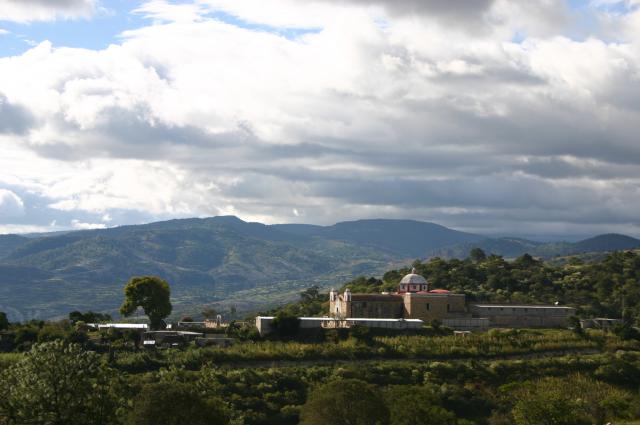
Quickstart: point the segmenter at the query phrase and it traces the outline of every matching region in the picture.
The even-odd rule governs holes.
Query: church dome
[[[402,278],[403,279],[399,282],[402,284],[427,284],[427,283],[426,279],[422,276],[416,273],[416,269],[414,268],[413,268],[410,274],[408,274]]]

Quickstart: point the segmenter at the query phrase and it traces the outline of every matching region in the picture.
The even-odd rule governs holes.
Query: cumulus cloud
[[[99,229],[105,229],[106,225],[102,223],[88,223],[82,222],[76,219],[75,219],[71,221],[71,227],[74,229],[78,230]]]
[[[134,11],[150,19],[149,25],[122,33],[121,42],[99,51],[59,48],[46,41],[18,57],[0,58],[0,110],[0,135],[6,148],[0,160],[0,181],[36,194],[50,218],[69,227],[117,225],[126,222],[172,217],[236,214],[246,219],[273,222],[300,221],[323,223],[366,217],[397,217],[422,219],[484,233],[513,232],[573,233],[627,228],[629,233],[640,233],[637,217],[640,155],[636,137],[640,120],[640,57],[630,15],[619,17],[627,41],[570,37],[565,33],[574,18],[566,5],[555,16],[549,12],[555,2],[476,1],[472,2],[353,0],[348,2],[271,0],[259,1],[201,0],[193,3],[145,2]],[[317,28],[286,38],[276,28]],[[218,12],[268,27],[229,23]],[[478,31],[466,31],[459,26],[477,25]]]
[[[13,192],[6,189],[0,188],[0,219],[7,219],[17,217],[22,215],[24,211],[24,204],[21,198]]]
[[[3,0],[0,4],[0,21],[10,21],[23,23],[37,21],[50,21],[60,18],[64,19],[83,18],[89,17],[95,10],[97,5],[97,0]]]
[[[393,15],[422,15],[443,20],[444,22],[458,26],[479,25],[484,26],[486,15],[491,9],[496,0],[469,0],[464,2],[444,0],[330,0],[325,1],[344,4],[349,3],[358,6],[381,6]]]
[[[4,133],[25,134],[34,123],[34,119],[30,112],[24,107],[10,103],[7,98],[0,93],[0,134]]]

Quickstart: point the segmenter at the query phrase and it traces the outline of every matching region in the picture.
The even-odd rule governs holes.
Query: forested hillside
[[[532,303],[557,303],[577,307],[579,316],[590,317],[599,316],[619,318],[624,314],[631,321],[640,320],[640,254],[632,251],[617,252],[606,255],[603,259],[591,262],[584,262],[577,257],[570,259],[566,264],[558,265],[535,259],[527,254],[510,261],[495,255],[488,256],[476,249],[474,259],[458,260],[447,260],[436,258],[424,262],[416,261],[413,265],[417,271],[428,279],[431,288],[440,288],[466,294],[469,301]],[[409,267],[386,271],[381,279],[374,277],[360,277],[341,285],[340,292],[349,287],[353,293],[375,293],[394,290],[402,277],[410,271]],[[298,314],[323,315],[327,310],[327,294],[312,291],[304,291],[299,302],[288,305],[283,309]]]
[[[231,216],[200,219],[185,219],[116,228],[23,236],[0,235],[0,309],[7,311],[12,319],[46,318],[64,315],[70,311],[82,308],[114,313],[120,302],[122,286],[133,275],[157,275],[171,282],[176,314],[213,304],[219,309],[235,308],[245,313],[273,307],[293,300],[301,290],[315,285],[324,290],[360,275],[380,275],[390,268],[439,255],[443,258],[466,258],[474,247],[482,247],[487,252],[511,258],[527,253],[545,258],[575,252],[625,249],[635,247],[640,241],[621,235],[605,235],[573,244],[560,242],[547,244],[514,238],[493,239],[454,230],[432,223],[407,220],[361,220],[326,226],[300,225],[268,225],[246,222]],[[479,296],[490,289],[500,296],[521,283],[504,288],[483,286],[473,290]],[[521,297],[523,290],[517,290],[518,294],[508,296]]]

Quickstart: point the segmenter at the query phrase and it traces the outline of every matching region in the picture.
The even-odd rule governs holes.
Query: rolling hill
[[[337,223],[331,226],[318,226],[293,224],[275,225],[271,227],[293,234],[346,242],[352,244],[369,247],[396,255],[412,258],[422,258],[431,250],[454,244],[476,242],[484,239],[484,237],[454,230],[432,223],[408,220],[371,219]]]
[[[512,238],[485,239],[478,241],[452,245],[428,251],[428,257],[456,258],[462,259],[468,257],[472,248],[480,248],[488,254],[493,253],[510,259],[527,253],[540,258],[549,259],[554,257],[588,253],[636,249],[640,247],[640,240],[628,236],[617,234],[604,234],[573,243],[561,242],[542,243],[524,239]]]
[[[185,219],[105,229],[30,236],[0,235],[0,311],[6,311],[13,320],[62,316],[75,309],[116,312],[121,302],[123,285],[132,275],[159,275],[171,283],[175,313],[199,311],[203,304],[233,304],[241,311],[265,308],[294,299],[302,289],[315,285],[325,288],[337,285],[358,275],[374,275],[416,259],[437,255],[464,258],[474,246],[509,257],[528,252],[536,255],[542,251],[547,256],[586,250],[625,249],[640,246],[640,241],[621,235],[604,235],[573,244],[562,243],[544,244],[513,238],[491,239],[450,229],[436,224],[409,220],[361,220],[326,226],[302,225],[268,225],[246,222],[231,216],[201,219]]]

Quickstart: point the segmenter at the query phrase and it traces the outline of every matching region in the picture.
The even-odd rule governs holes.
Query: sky
[[[640,0],[302,0],[152,0],[0,0],[0,233],[22,233],[108,227],[177,218],[234,215],[251,222],[327,224],[365,218],[396,218],[424,220],[480,234],[554,238],[572,238],[610,232],[640,235]]]

